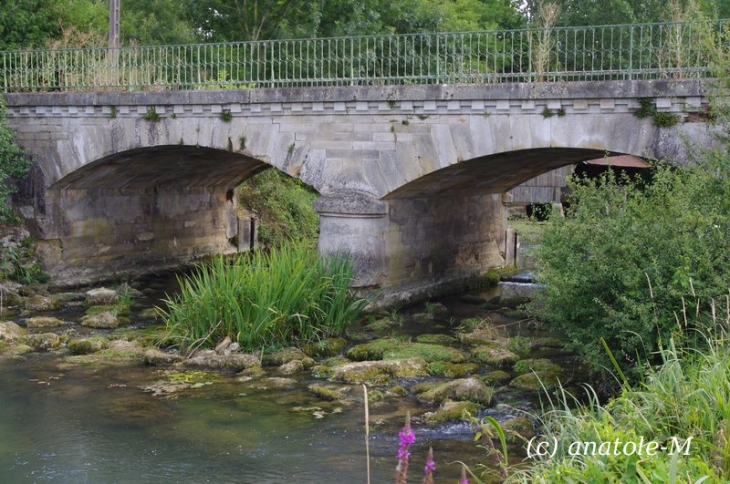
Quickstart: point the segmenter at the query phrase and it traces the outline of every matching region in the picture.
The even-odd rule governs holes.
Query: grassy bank
[[[500,481],[514,483],[701,483],[730,482],[730,447],[727,427],[730,422],[730,347],[726,332],[728,319],[724,318],[721,323],[689,337],[681,333],[687,325],[674,335],[677,340],[691,341],[699,335],[704,344],[678,348],[673,337],[667,346],[657,351],[662,363],[656,366],[644,366],[643,382],[631,384],[624,380],[621,392],[607,403],[602,403],[591,387],[585,387],[585,394],[577,398],[563,390],[545,396],[545,409],[538,419],[542,434],[538,439],[525,443],[528,455],[525,468],[485,468],[482,479],[500,476]],[[500,451],[491,447],[491,462],[506,462]],[[491,428],[486,431],[496,436],[498,432]]]

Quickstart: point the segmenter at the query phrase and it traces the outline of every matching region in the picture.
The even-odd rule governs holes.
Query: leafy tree
[[[81,32],[105,33],[108,25],[108,10],[103,1],[83,0],[16,0],[3,2],[3,6],[0,10],[0,50],[10,50],[35,47],[36,48],[45,47],[50,40],[59,39],[63,36],[64,30],[71,29]]]
[[[12,184],[12,179],[26,176],[30,168],[30,164],[28,160],[24,155],[22,150],[15,144],[15,137],[13,131],[6,126],[6,108],[4,102],[0,101],[0,221],[7,221],[11,219],[13,213],[10,201],[10,196],[15,192],[15,188]]]
[[[245,181],[238,189],[238,198],[240,206],[257,217],[259,221],[259,240],[268,247],[281,246],[290,241],[299,241],[308,246],[315,247],[319,228],[319,218],[313,207],[314,201],[318,196],[316,192],[299,181],[275,169],[269,169]]]
[[[196,36],[193,28],[185,11],[181,9],[179,0],[123,0],[121,6],[120,27],[122,42],[128,44],[132,42],[142,45],[181,44],[189,43],[199,40]]]
[[[610,25],[632,23],[648,23],[674,20],[670,14],[670,10],[673,5],[691,13],[699,11],[714,18],[725,18],[730,16],[730,4],[725,0],[699,0],[694,5],[694,0],[646,0],[642,1],[622,0],[551,0],[559,6],[561,14],[558,26],[569,26]],[[521,5],[522,11],[530,18],[534,17],[542,0],[526,0]]]
[[[423,2],[427,4],[434,4],[429,8],[435,8],[439,13],[442,20],[438,26],[438,30],[445,31],[466,31],[523,28],[524,18],[511,0],[440,0],[435,2]]]

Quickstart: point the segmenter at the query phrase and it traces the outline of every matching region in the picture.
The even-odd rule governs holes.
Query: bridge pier
[[[357,270],[355,287],[368,291],[377,290],[379,304],[390,304],[421,299],[444,292],[463,290],[481,283],[484,275],[489,269],[514,264],[514,232],[507,230],[507,211],[501,194],[379,200],[367,194],[351,191],[342,191],[319,198],[315,206],[320,215],[320,237],[319,248],[322,253],[347,253],[355,260]]]

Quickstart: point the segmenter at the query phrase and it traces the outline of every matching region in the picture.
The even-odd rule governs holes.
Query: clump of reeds
[[[274,347],[315,340],[342,333],[360,314],[366,303],[363,299],[354,297],[349,288],[354,274],[354,267],[346,257],[336,256],[325,258],[312,249],[295,246],[277,248],[267,252],[258,251],[232,259],[220,257],[200,266],[190,275],[179,279],[180,293],[165,300],[166,308],[161,310],[173,339],[177,339],[184,348],[212,345],[227,336],[238,342],[246,350]]]

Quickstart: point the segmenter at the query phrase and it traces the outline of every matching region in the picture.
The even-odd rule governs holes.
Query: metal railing
[[[717,33],[730,26],[730,21],[721,21],[711,26],[688,23],[666,23],[451,33],[439,33],[244,42],[217,44],[124,47],[119,49],[97,48],[10,51],[0,52],[2,90],[6,92],[49,91],[235,89],[254,87],[290,87],[389,84],[430,84],[613,80],[704,77],[710,76],[711,51],[720,48]]]

